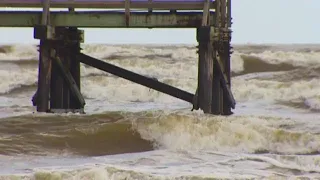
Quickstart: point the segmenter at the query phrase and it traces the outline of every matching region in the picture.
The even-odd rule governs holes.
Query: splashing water
[[[81,65],[82,86],[81,90],[87,102],[86,111],[88,115],[67,114],[63,115],[29,114],[35,110],[31,105],[30,99],[36,89],[38,47],[29,45],[0,46],[0,95],[0,179],[162,179],[195,179],[218,178],[242,179],[253,178],[258,179],[319,178],[320,168],[320,63],[320,46],[312,45],[300,46],[236,45],[232,60],[232,90],[238,103],[234,115],[226,117],[206,115],[199,111],[190,112],[191,105],[166,95],[119,78],[87,66]],[[104,45],[83,45],[83,52],[100,59],[169,84],[194,93],[197,85],[197,60],[196,47],[190,46]]]

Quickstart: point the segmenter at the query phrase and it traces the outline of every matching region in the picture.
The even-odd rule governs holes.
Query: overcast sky
[[[233,37],[232,41],[237,44],[248,43],[320,43],[320,0],[233,0]],[[195,31],[190,29],[143,29],[139,30],[133,29],[85,29],[85,42],[88,43],[179,43],[196,43],[195,38]],[[33,28],[0,28],[0,32],[2,36],[0,40],[0,44],[15,43],[36,43],[37,41],[33,39]]]

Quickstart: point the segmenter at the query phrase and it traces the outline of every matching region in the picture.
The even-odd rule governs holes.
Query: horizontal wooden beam
[[[174,13],[166,12],[154,12],[150,13],[146,12],[130,12],[130,24],[128,27],[126,23],[125,13],[122,11],[95,11],[69,12],[64,11],[60,12],[50,12],[50,20],[51,26],[79,27],[88,28],[158,28],[192,28],[201,26],[202,18],[202,12],[178,12]],[[0,11],[0,27],[33,27],[41,24],[41,11]],[[211,12],[211,16],[212,16],[210,24],[214,24],[215,19],[214,16],[214,12]]]
[[[166,1],[168,0],[158,1],[153,1],[150,3],[147,1],[131,0],[130,5],[131,9],[144,9],[146,10],[150,8],[156,10],[202,10],[204,1],[198,0],[187,0],[183,1],[179,0]],[[125,9],[125,0],[83,0],[79,1],[75,0],[71,1],[65,0],[50,0],[50,8],[84,8],[119,9]],[[17,7],[21,8],[32,7],[43,7],[41,0],[0,0],[0,7]],[[214,8],[215,2],[212,2],[210,8]]]
[[[69,31],[71,30],[65,27],[59,27],[45,26],[41,25],[39,26],[35,26],[34,29],[34,38],[37,39],[44,39],[57,40],[61,40],[65,42],[78,42],[83,43],[84,41],[84,30],[80,30],[78,29],[75,31]]]

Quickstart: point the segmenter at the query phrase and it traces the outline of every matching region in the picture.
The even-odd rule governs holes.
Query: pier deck
[[[130,0],[130,9],[146,9],[151,8],[155,10],[171,10],[169,9],[178,10],[203,10],[203,4],[204,0],[151,0],[153,1],[145,0]],[[77,8],[90,8],[113,9],[124,9],[126,0],[50,0],[50,8],[64,8],[68,7]],[[0,0],[0,7],[38,7],[43,8],[42,0]],[[214,6],[214,2],[211,5],[212,9]]]

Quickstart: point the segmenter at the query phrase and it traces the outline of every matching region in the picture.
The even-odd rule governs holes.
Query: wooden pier
[[[231,45],[231,0],[0,0],[0,7],[29,8],[41,8],[41,10],[27,11],[0,11],[0,27],[34,27],[34,38],[40,39],[39,54],[38,88],[32,99],[33,105],[37,107],[37,112],[84,112],[85,101],[80,90],[80,62],[101,70],[191,103],[194,110],[202,109],[205,113],[219,115],[231,115],[236,103],[231,91],[230,65]],[[81,53],[80,43],[84,43],[84,32],[77,28],[197,28],[196,38],[198,42],[199,67],[198,74],[198,86],[194,94],[124,69]],[[57,12],[56,8],[66,8]]]

